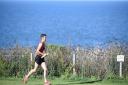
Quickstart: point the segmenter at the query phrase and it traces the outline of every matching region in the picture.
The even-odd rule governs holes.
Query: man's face
[[[42,38],[42,42],[46,42],[46,36],[45,36],[43,37]]]

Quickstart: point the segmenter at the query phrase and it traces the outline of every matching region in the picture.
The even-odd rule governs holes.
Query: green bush
[[[8,63],[1,58],[0,59],[0,77],[1,77],[5,76],[4,77],[8,76],[8,71],[7,73],[8,69],[7,71],[8,67]]]
[[[56,77],[60,77],[64,79],[75,79],[73,80],[80,79],[89,78],[93,80],[98,79],[109,79],[118,78],[119,73],[119,63],[117,63],[116,58],[117,55],[120,54],[124,54],[125,56],[125,61],[123,64],[123,75],[127,80],[128,76],[128,46],[127,44],[119,43],[110,43],[103,47],[98,46],[94,47],[85,47],[87,48],[79,47],[74,48],[76,47],[71,48],[62,46],[53,45],[49,45],[47,46],[47,50],[49,53],[49,54],[45,59],[46,62],[48,67],[48,77],[52,79]],[[21,77],[30,71],[31,69],[34,65],[34,57],[36,56],[33,56],[33,60],[31,64],[30,57],[30,53],[35,52],[35,48],[24,47],[16,46],[16,47],[1,49],[0,50],[0,76],[3,77],[8,77],[6,76],[15,77]],[[37,69],[39,70],[31,77],[38,78],[42,78],[43,72],[42,68]],[[76,55],[76,62],[75,66],[74,66],[72,64],[72,55],[73,51]],[[73,75],[73,68],[74,67],[75,67],[76,73],[76,75]]]

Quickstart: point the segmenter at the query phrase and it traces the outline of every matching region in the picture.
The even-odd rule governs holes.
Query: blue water
[[[15,43],[19,43],[24,46],[36,46],[39,41],[39,37],[41,33],[45,33],[48,35],[47,42],[49,44],[66,45],[70,44],[75,45],[84,45],[82,46],[92,45],[103,44],[113,40],[120,40],[118,41],[128,42],[128,2],[0,2],[0,47],[13,45]]]

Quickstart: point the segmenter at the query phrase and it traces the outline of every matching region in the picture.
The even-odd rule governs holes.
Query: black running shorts
[[[38,55],[35,57],[35,62],[39,65],[41,65],[44,61],[45,63],[45,59],[44,58],[40,58],[42,57]]]

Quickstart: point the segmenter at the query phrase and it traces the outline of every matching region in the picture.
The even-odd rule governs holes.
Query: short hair
[[[41,34],[40,37],[44,37],[48,35],[45,34]]]

